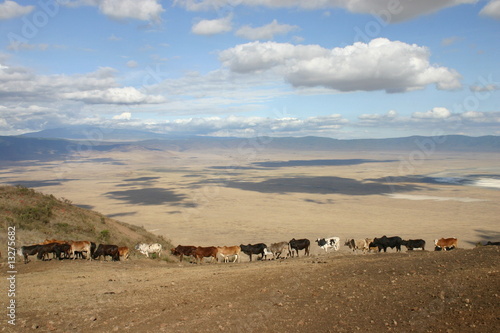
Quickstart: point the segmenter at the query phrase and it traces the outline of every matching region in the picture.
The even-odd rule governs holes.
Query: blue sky
[[[12,135],[71,125],[91,125],[148,130],[161,133],[251,137],[262,135],[283,136],[316,135],[343,139],[455,134],[500,136],[500,0],[279,0],[184,0],[170,1],[148,0],[72,0],[0,1],[0,135]]]

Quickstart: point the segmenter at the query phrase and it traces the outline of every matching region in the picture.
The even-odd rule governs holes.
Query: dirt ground
[[[205,263],[200,265],[134,257],[125,262],[71,260],[40,262],[35,259],[27,264],[17,263],[16,288],[16,326],[8,325],[4,317],[0,330],[6,332],[232,332],[495,332],[500,326],[500,248],[495,245],[473,249],[459,249],[447,252],[422,251],[355,254],[345,251],[279,260],[247,262],[247,258],[241,263]],[[3,260],[1,270],[7,271]]]

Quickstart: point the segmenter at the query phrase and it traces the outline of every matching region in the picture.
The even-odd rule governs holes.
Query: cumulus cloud
[[[132,87],[119,87],[115,77],[116,71],[112,68],[104,67],[90,73],[70,75],[38,75],[29,69],[22,67],[16,67],[2,66],[0,69],[0,97],[5,102],[26,102],[30,101],[43,102],[54,102],[62,100],[72,100],[92,104],[154,104],[163,102],[164,98],[160,96],[147,95]]]
[[[126,63],[127,67],[131,68],[135,68],[139,65],[138,64],[137,62],[133,60],[130,60]]]
[[[64,98],[72,100],[81,101],[90,104],[156,104],[164,102],[166,100],[161,96],[153,96],[144,94],[135,88],[133,87],[125,87],[121,88],[111,88],[104,90],[91,90],[66,93],[62,95]]]
[[[492,0],[480,11],[480,15],[487,16],[499,20],[500,18],[500,0]]]
[[[310,10],[317,9],[342,8],[351,12],[355,13],[377,15],[387,22],[398,22],[408,20],[419,16],[436,12],[444,8],[465,4],[474,4],[479,0],[443,0],[439,1],[433,0],[400,0],[396,1],[392,0],[359,0],[355,1],[349,0],[310,0],[306,1],[300,0],[237,0],[177,0],[173,3],[192,11],[213,10],[218,10],[226,6],[234,7],[238,5],[247,6],[263,6],[271,8],[297,8]]]
[[[144,21],[161,22],[161,14],[165,11],[159,0],[143,0],[139,1],[135,0],[77,0],[75,1],[66,1],[66,5],[71,6],[76,6],[85,5],[98,7],[101,13],[113,19],[121,20],[126,19],[135,19]]]
[[[358,128],[366,128],[389,129],[393,132],[402,132],[401,136],[407,136],[412,134],[410,130],[421,135],[427,132],[430,134],[434,131],[453,134],[456,133],[461,133],[469,135],[481,135],[498,133],[500,129],[500,112],[491,111],[491,112],[470,111],[462,112],[452,112],[448,109],[443,107],[435,107],[427,111],[417,112],[412,113],[410,117],[406,116],[401,116],[395,111],[390,111],[386,114],[367,114],[360,116],[358,122],[353,122],[348,125]]]
[[[283,24],[279,24],[276,19],[270,23],[266,25],[259,27],[254,28],[248,25],[242,27],[236,32],[236,36],[251,40],[273,40],[275,35],[283,35],[296,30],[300,27],[293,25]]]
[[[214,35],[223,33],[228,32],[232,30],[232,16],[230,15],[226,17],[218,19],[210,20],[202,20],[192,26],[192,33],[199,35]]]
[[[113,116],[112,119],[119,120],[130,120],[132,116],[133,115],[129,112],[124,112],[119,115]]]
[[[402,92],[421,89],[430,84],[435,84],[438,89],[449,90],[461,88],[461,77],[456,70],[429,64],[430,52],[427,47],[379,38],[366,43],[358,42],[343,48],[327,49],[317,45],[294,45],[286,43],[266,42],[253,42],[239,45],[221,52],[218,57],[222,63],[233,72],[245,74],[262,72],[273,70],[291,84],[296,87],[324,87],[340,91],[365,91],[384,90],[388,92]]]
[[[314,135],[332,135],[349,122],[337,113],[332,115],[312,117],[303,119],[292,117],[279,118],[230,116],[226,117],[189,118],[167,121],[163,123],[149,124],[150,128],[163,133],[178,134],[176,133],[218,136],[291,136]]]
[[[29,5],[31,6],[23,6],[13,1],[7,0],[2,3],[0,3],[0,20],[6,20],[14,18],[25,15],[31,13],[34,9],[36,7]]]
[[[442,107],[434,107],[433,109],[423,112],[414,112],[412,115],[413,118],[424,119],[446,119],[450,117],[451,116],[451,112],[446,108]]]
[[[497,90],[500,90],[500,86],[496,84],[488,84],[484,85],[476,85],[470,86],[470,90],[473,92],[489,92]]]

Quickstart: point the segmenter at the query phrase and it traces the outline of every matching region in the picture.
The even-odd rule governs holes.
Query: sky
[[[500,135],[500,0],[179,0],[171,1],[149,0],[0,0],[0,135],[14,135],[73,125],[88,125],[151,131],[163,134],[246,137],[269,136],[320,136],[341,139],[402,137],[414,135]]]

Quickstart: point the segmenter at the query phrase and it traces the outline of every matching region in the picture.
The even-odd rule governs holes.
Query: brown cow
[[[203,258],[208,257],[212,257],[211,261],[212,263],[216,259],[218,251],[217,247],[211,246],[209,247],[197,247],[193,252],[193,254],[198,264],[198,260],[201,264],[203,262]]]
[[[71,247],[70,251],[73,256],[73,260],[75,260],[76,256],[75,252],[87,252],[87,260],[92,260],[91,249],[91,242],[89,241],[74,241],[70,243]]]
[[[224,262],[229,262],[229,256],[235,256],[235,258],[233,261],[233,263],[237,261],[240,262],[240,254],[241,250],[240,246],[223,246],[221,247],[217,247],[218,254],[222,256],[224,258]]]
[[[119,256],[124,258],[124,260],[128,260],[129,258],[129,248],[127,247],[119,247],[118,250],[119,252]]]
[[[194,251],[195,251],[197,247],[195,246],[185,246],[179,245],[176,247],[171,249],[171,254],[176,256],[179,255],[180,257],[180,262],[182,262],[183,258],[184,255],[189,256],[190,256],[194,255]]]
[[[445,251],[446,251],[453,248],[458,248],[458,239],[456,238],[443,238],[439,239],[435,239],[435,246],[444,250]]]

